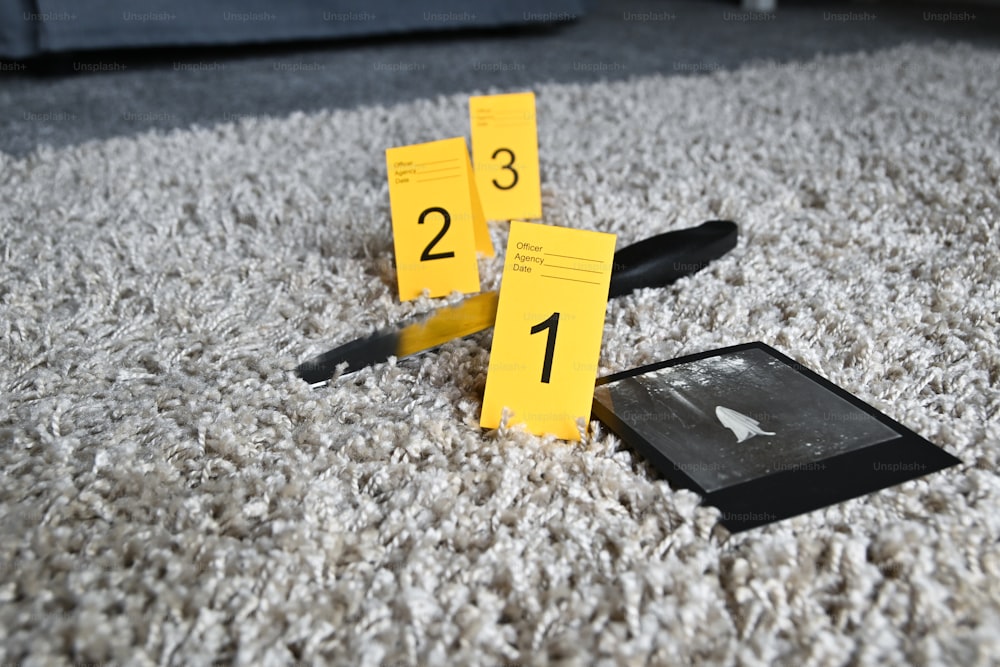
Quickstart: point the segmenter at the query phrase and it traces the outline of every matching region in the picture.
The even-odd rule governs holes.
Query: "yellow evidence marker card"
[[[533,92],[471,97],[469,102],[473,158],[477,184],[486,218],[492,220],[510,220],[519,218],[538,219],[542,217],[539,158],[535,97]]]
[[[578,418],[589,419],[600,352],[616,237],[612,234],[517,221],[511,222],[480,424],[485,428],[498,428],[505,407],[511,411],[509,425],[521,423],[533,434],[551,434],[566,440],[579,440]]]
[[[399,297],[403,301],[415,299],[427,288],[430,296],[445,296],[454,291],[473,294],[481,289],[476,250],[493,257],[492,245],[477,194],[468,151],[464,138],[459,137],[426,143],[386,149],[386,158]]]

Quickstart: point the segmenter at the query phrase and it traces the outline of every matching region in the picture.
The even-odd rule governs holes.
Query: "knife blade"
[[[455,305],[442,308],[327,351],[300,364],[294,371],[300,378],[313,385],[324,383],[334,375],[341,364],[345,364],[344,375],[387,360],[392,356],[402,358],[435,348],[449,341],[469,336],[492,327],[495,323],[499,292],[491,291],[468,297]],[[734,221],[710,220],[695,227],[666,232],[625,247],[614,254],[608,298],[622,296],[640,288],[666,286],[685,276],[695,273],[733,248],[737,244],[738,228]]]

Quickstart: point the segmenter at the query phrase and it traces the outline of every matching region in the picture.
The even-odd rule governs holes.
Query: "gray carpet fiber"
[[[304,357],[440,303],[426,298],[401,305],[395,295],[383,148],[462,134],[468,126],[465,94],[108,139],[0,160],[0,663],[39,664],[522,664],[988,664],[1000,655],[1000,390],[998,215],[1000,200],[1000,55],[966,45],[916,46],[773,67],[537,87],[545,222],[618,233],[620,244],[718,216],[741,223],[742,242],[726,259],[668,289],[643,290],[609,304],[600,367],[602,374],[725,345],[763,339],[962,458],[963,466],[764,528],[730,536],[695,494],[673,488],[604,428],[576,446],[514,430],[483,432],[477,420],[488,360],[489,333],[446,345],[439,353],[380,365],[313,390],[288,372]],[[486,288],[498,286],[503,253],[480,264]],[[493,241],[503,249],[507,227],[493,223]]]

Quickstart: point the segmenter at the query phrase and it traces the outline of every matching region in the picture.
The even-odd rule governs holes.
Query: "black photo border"
[[[673,485],[693,490],[702,495],[704,503],[718,508],[721,512],[721,523],[731,532],[735,533],[808,512],[864,495],[962,463],[960,460],[842,388],[767,344],[757,341],[702,352],[648,365],[599,378],[596,383],[592,412],[608,428],[647,460]],[[897,433],[897,437],[819,460],[816,465],[804,465],[780,471],[709,492],[599,400],[600,387],[617,381],[670,367],[750,350],[759,349],[829,391]]]

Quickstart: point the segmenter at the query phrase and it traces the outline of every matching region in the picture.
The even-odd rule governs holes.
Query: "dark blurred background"
[[[0,0],[0,151],[22,156],[41,146],[65,146],[92,139],[240,120],[245,117],[399,102],[457,92],[525,89],[544,82],[589,82],[657,74],[700,76],[749,64],[797,62],[823,54],[878,50],[906,43],[967,42],[987,49],[1000,47],[1000,2],[812,2],[789,0],[633,0],[618,3],[610,0],[440,0],[434,3],[409,3],[393,0],[348,3],[307,0],[222,0],[212,3],[105,0],[81,4],[72,0]]]

